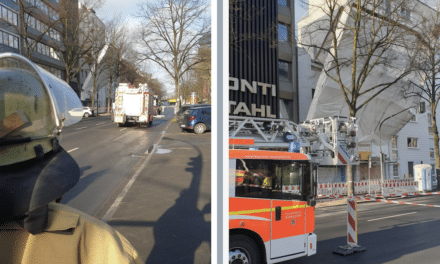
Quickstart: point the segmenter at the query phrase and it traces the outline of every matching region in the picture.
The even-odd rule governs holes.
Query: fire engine
[[[257,264],[262,263],[276,263],[301,257],[316,254],[317,236],[313,232],[315,228],[315,215],[314,211],[319,165],[354,165],[359,163],[356,141],[357,126],[354,118],[338,117],[324,118],[307,121],[299,125],[287,120],[262,118],[229,116],[229,263]]]
[[[113,121],[119,125],[117,126],[122,126],[130,122],[133,123],[145,124],[148,126],[153,122],[154,108],[153,99],[153,95],[146,91],[149,89],[146,85],[139,85],[139,88],[135,88],[127,83],[121,83],[116,90],[115,95],[115,99],[114,114]]]

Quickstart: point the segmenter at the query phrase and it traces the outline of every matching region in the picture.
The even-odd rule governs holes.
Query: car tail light
[[[191,121],[195,120],[195,117],[194,116],[190,116],[189,119],[189,121]]]

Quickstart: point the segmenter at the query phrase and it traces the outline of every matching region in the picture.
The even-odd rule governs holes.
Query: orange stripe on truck
[[[229,139],[229,145],[254,145],[254,139]]]

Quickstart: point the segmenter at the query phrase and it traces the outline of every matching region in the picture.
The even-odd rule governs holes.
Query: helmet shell
[[[14,53],[2,53],[0,57],[0,145],[0,166],[10,165],[32,159],[36,157],[35,147],[40,144],[45,154],[53,149],[52,141],[57,138],[59,142],[62,128],[80,121],[82,117],[82,108],[80,100],[73,90],[65,82],[48,72],[38,67],[26,58]],[[3,144],[3,142],[30,137],[31,140],[23,143]]]

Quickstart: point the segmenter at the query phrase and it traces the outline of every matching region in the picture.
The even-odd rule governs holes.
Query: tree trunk
[[[181,100],[180,99],[179,83],[179,78],[177,78],[179,77],[175,78],[175,88],[177,95],[177,99],[179,103],[178,106],[178,108],[179,110],[182,104]]]
[[[113,76],[114,75],[110,74],[109,79],[109,84],[108,97],[107,101],[108,99],[107,106],[107,113],[110,113],[111,109],[111,100],[112,86]]]
[[[347,168],[346,172],[347,178],[347,196],[350,197],[354,196],[355,192],[354,184],[355,178],[354,179],[355,173],[355,172],[359,170],[359,166],[353,165],[347,165],[346,168]],[[356,111],[352,109],[350,109],[350,117],[355,117],[356,113]]]
[[[431,108],[432,124],[433,133],[434,145],[435,154],[436,164],[436,177],[439,177],[440,171],[440,165],[439,146],[439,137],[438,128],[436,122],[436,106],[435,104],[431,104]]]
[[[95,106],[95,102],[96,88],[96,82],[95,78],[96,79],[94,75],[93,76],[93,87],[91,99],[92,106],[92,110]],[[98,114],[98,108],[96,114],[97,116]]]

